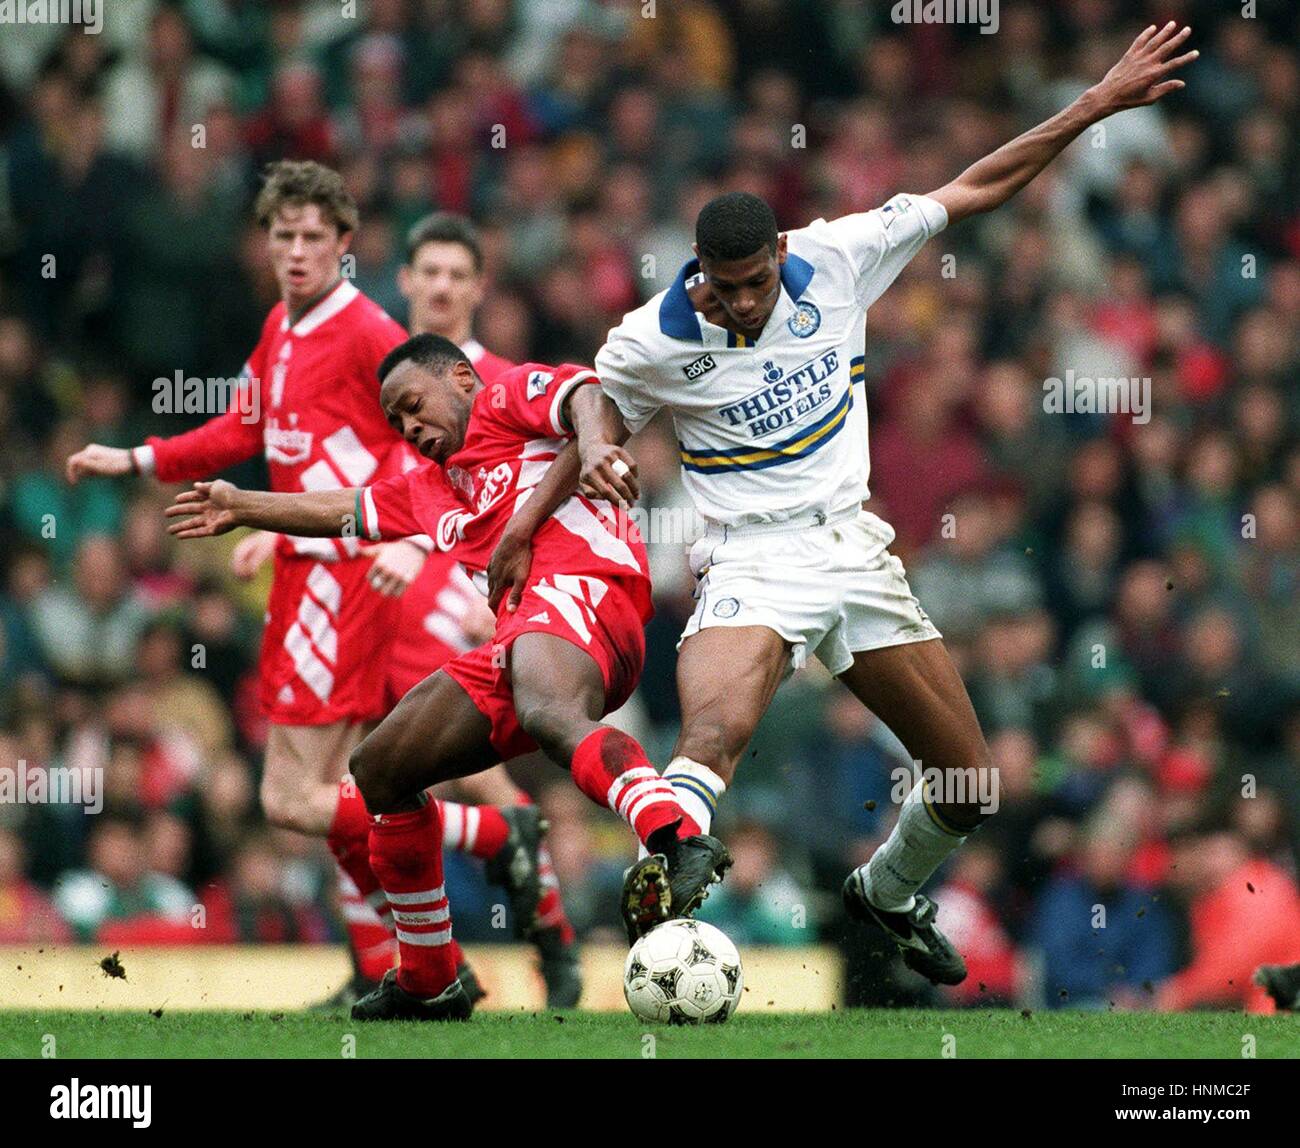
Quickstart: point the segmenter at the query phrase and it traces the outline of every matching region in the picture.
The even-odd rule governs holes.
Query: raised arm
[[[361,532],[360,489],[350,489],[294,493],[280,493],[243,490],[226,481],[195,483],[193,489],[179,493],[163,514],[177,520],[168,526],[168,532],[180,538],[201,538],[223,534],[237,527],[246,526],[301,536],[336,537],[359,536]]]
[[[227,409],[194,429],[166,438],[152,436],[135,448],[119,448],[92,443],[70,456],[65,465],[66,479],[73,485],[86,476],[122,477],[131,474],[154,475],[163,482],[183,481],[217,473],[260,453],[263,448],[263,433],[256,379],[243,378],[240,383],[241,393],[234,398]]]
[[[1170,78],[1175,71],[1199,56],[1197,51],[1175,55],[1190,34],[1190,26],[1178,31],[1172,20],[1161,29],[1153,25],[1144,30],[1102,80],[1079,96],[1069,107],[970,166],[955,179],[928,196],[944,206],[950,223],[998,208],[1030,182],[1086,128],[1122,110],[1147,105],[1186,85],[1182,80]]]
[[[621,447],[631,434],[617,406],[598,386],[589,385],[577,388],[566,403],[566,415],[577,436],[580,459],[580,490],[589,497],[617,502],[633,503],[639,496],[635,459]]]

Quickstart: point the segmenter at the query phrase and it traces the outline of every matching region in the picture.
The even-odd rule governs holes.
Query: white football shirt
[[[865,317],[868,307],[889,287],[927,239],[947,226],[943,205],[923,195],[897,195],[879,208],[787,232],[788,255],[775,308],[756,342],[708,322],[692,305],[687,290],[699,274],[698,261],[687,262],[671,286],[628,315],[610,334],[594,362],[603,390],[617,405],[632,432],[642,429],[662,407],[672,411],[687,490],[703,518],[725,525],[777,522],[822,512],[828,515],[867,498],[869,471],[864,375]]]

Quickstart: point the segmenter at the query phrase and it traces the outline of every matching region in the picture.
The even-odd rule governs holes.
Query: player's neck
[[[300,301],[291,301],[287,296],[284,300],[289,320],[291,326],[297,323],[301,318],[334,290],[341,280],[341,276],[336,276],[323,290],[308,299]]]

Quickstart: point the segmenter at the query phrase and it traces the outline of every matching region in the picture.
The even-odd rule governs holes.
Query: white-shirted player
[[[750,194],[727,194],[706,205],[696,223],[696,255],[671,287],[625,318],[595,359],[603,390],[585,387],[570,406],[580,439],[583,490],[595,497],[636,499],[635,462],[619,445],[665,407],[673,414],[687,488],[709,526],[689,557],[698,582],[697,607],[682,637],[677,668],[683,725],[667,775],[703,831],[781,678],[811,653],[890,726],[924,769],[952,780],[989,767],[989,754],[966,690],[938,634],[909,589],[901,564],[888,550],[894,531],[861,505],[869,497],[863,367],[865,313],[928,239],[949,224],[998,207],[1028,183],[1086,127],[1122,109],[1147,104],[1184,85],[1170,74],[1197,54],[1175,55],[1189,33],[1172,24],[1144,31],[1104,79],[1056,116],[1000,148],[930,195],[898,195],[881,208],[778,234],[770,207]],[[935,907],[918,889],[985,816],[974,785],[933,792],[918,781],[886,843],[844,883],[845,903],[855,917],[881,926],[900,948],[908,965],[936,983],[958,984],[967,973],[960,955],[934,925]],[[644,879],[672,863],[651,857],[640,863]]]

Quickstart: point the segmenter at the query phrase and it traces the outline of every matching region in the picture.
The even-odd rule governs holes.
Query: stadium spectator
[[[960,985],[942,989],[941,994],[949,1004],[968,1007],[988,1007],[1011,1004],[1016,1000],[1023,980],[1022,960],[1000,918],[994,899],[1002,878],[1002,862],[997,850],[979,842],[953,856],[947,879],[936,889],[936,903],[940,905],[938,919],[941,926],[963,953],[969,969],[968,978]]]
[[[718,927],[739,945],[797,945],[805,943],[817,923],[812,919],[809,899],[790,873],[780,866],[777,842],[770,831],[760,823],[750,821],[733,826],[727,838],[734,862],[725,884],[714,890],[698,917]]]
[[[30,620],[44,659],[61,679],[87,686],[101,686],[125,680],[133,668],[136,643],[148,620],[147,609],[128,584],[120,543],[105,534],[87,536],[77,549],[73,573],[73,587],[55,585],[39,593],[30,605]]]
[[[0,944],[27,944],[35,942],[66,942],[72,939],[71,931],[58,914],[46,893],[25,875],[24,842],[11,830],[0,827]]]
[[[61,915],[70,924],[79,940],[129,940],[135,943],[173,943],[197,937],[190,924],[192,908],[197,904],[192,893],[175,879],[149,870],[144,843],[140,835],[141,824],[115,816],[104,816],[90,833],[87,869],[64,873],[54,888],[54,902]]]
[[[232,855],[229,879],[211,883],[203,891],[203,906],[206,911],[205,939],[213,943],[234,943],[243,942],[277,944],[322,942],[327,937],[322,915],[285,894],[283,859],[267,836],[254,836],[242,844]]]
[[[1032,929],[1033,942],[1042,957],[1042,991],[1046,1007],[1119,1008],[1149,1007],[1150,984],[1167,976],[1174,965],[1174,932],[1169,913],[1148,888],[1139,887],[1126,878],[1133,854],[1132,840],[1123,824],[1099,823],[1091,825],[1081,845],[1077,872],[1057,875],[1043,891]]]
[[[1188,832],[1175,846],[1171,881],[1188,900],[1191,929],[1191,963],[1158,986],[1156,1005],[1166,1011],[1196,1008],[1241,1008],[1248,1012],[1273,1011],[1265,990],[1251,980],[1254,969],[1261,964],[1294,964],[1300,955],[1300,893],[1293,878],[1270,861],[1252,855],[1245,841],[1233,831]]]

